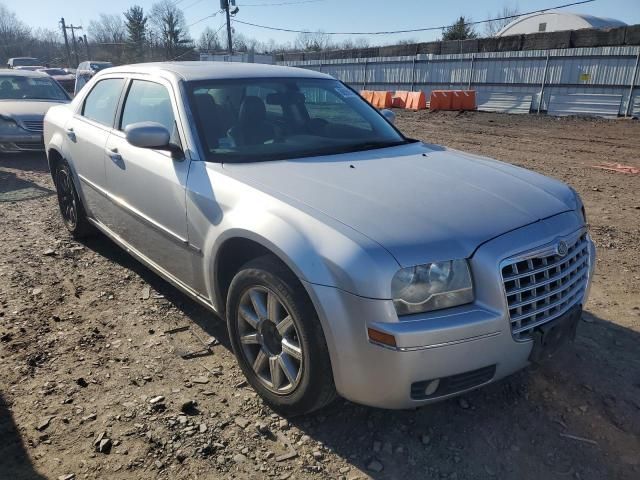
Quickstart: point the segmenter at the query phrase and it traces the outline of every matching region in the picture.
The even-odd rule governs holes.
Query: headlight
[[[18,131],[19,127],[15,121],[9,117],[4,116],[0,116],[0,133],[7,134],[14,133]]]
[[[452,307],[472,302],[474,298],[473,289],[469,267],[467,261],[463,259],[449,261],[437,262],[403,269],[397,272],[393,278],[391,288],[394,305],[398,315],[412,314]]]

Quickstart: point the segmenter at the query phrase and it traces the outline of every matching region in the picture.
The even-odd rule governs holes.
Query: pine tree
[[[147,19],[144,14],[143,8],[139,6],[134,5],[124,12],[124,16],[126,19],[127,38],[126,42],[128,55],[131,61],[142,61],[144,58],[144,50],[146,38],[146,29]]]
[[[456,23],[445,29],[443,35],[443,40],[459,40],[474,39],[478,36],[473,26],[469,25],[469,21],[462,15],[456,22]]]

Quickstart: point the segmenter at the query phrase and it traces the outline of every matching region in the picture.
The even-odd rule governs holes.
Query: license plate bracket
[[[566,313],[556,319],[535,328],[532,333],[534,344],[529,357],[530,362],[539,363],[551,357],[565,344],[575,339],[578,324],[582,314],[582,309],[581,305],[577,305]]]

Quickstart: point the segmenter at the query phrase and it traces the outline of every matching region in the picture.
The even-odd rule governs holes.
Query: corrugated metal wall
[[[414,56],[294,61],[284,61],[279,64],[311,69],[332,75],[356,89],[385,90],[423,90],[428,96],[433,89],[451,89],[472,88],[485,96],[491,93],[506,94],[533,95],[531,110],[548,110],[552,95],[587,94],[621,95],[619,114],[624,115],[627,110],[630,92],[632,96],[630,112],[635,110],[636,98],[640,97],[640,47],[621,46],[615,47],[580,48],[444,55],[422,54]],[[635,77],[634,88],[630,85]]]

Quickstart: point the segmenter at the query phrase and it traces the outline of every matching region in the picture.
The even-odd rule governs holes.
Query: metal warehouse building
[[[597,28],[512,34],[495,37],[333,51],[287,53],[276,56],[276,63],[321,71],[332,75],[358,90],[394,90],[424,91],[428,99],[432,90],[469,89],[477,91],[477,110],[514,113],[545,112],[554,115],[594,115],[606,117],[631,116],[640,117],[640,25],[603,29]],[[578,17],[584,20],[586,16],[574,16],[572,21]],[[538,16],[536,22],[545,17]]]

